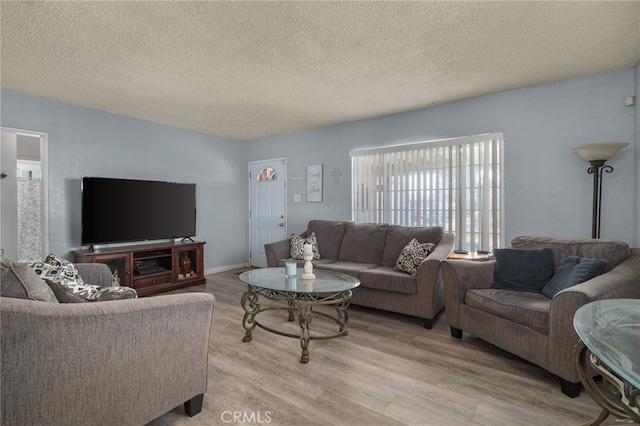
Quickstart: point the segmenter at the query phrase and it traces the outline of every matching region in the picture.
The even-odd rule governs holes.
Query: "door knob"
[[[279,224],[280,227],[284,227],[285,225],[286,224],[282,222],[280,223]]]

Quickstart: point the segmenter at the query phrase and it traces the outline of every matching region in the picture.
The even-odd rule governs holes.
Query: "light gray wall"
[[[205,269],[243,263],[247,260],[246,206],[247,194],[243,147],[236,141],[186,130],[3,90],[2,95],[1,125],[7,127],[48,133],[50,251],[71,258],[69,251],[80,248],[81,177],[88,176],[159,180],[197,184],[197,240],[205,241]]]
[[[543,235],[574,238],[591,238],[592,176],[587,174],[588,165],[568,148],[576,144],[605,141],[621,141],[634,142],[609,162],[615,171],[605,176],[603,200],[602,239],[621,240],[633,244],[633,229],[638,217],[634,213],[637,173],[634,152],[639,143],[634,131],[634,108],[624,107],[623,99],[634,92],[634,68],[599,75],[505,92],[439,106],[264,139],[248,143],[246,150],[248,161],[286,156],[288,160],[288,231],[297,233],[305,229],[308,221],[314,218],[350,220],[350,160],[347,153],[353,149],[455,137],[484,133],[503,132],[505,137],[505,233],[507,242],[517,235]],[[293,182],[292,177],[305,177],[306,164],[324,164],[324,203],[305,203],[305,180]],[[329,172],[338,166],[344,172],[339,185],[334,184]],[[293,202],[293,193],[302,193],[302,202]]]

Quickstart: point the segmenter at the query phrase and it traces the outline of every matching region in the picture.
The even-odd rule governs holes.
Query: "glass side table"
[[[578,375],[585,389],[602,409],[600,416],[588,425],[600,425],[610,414],[618,418],[640,423],[640,299],[608,299],[590,303],[578,309],[573,320],[574,327],[580,339],[575,348],[574,361]],[[587,361],[602,377],[603,386],[599,387],[595,382],[591,374],[587,373]],[[610,392],[602,392],[604,387]],[[587,358],[588,350],[592,353]]]

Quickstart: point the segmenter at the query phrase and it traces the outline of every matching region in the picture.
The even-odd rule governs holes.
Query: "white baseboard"
[[[250,266],[248,262],[245,262],[241,263],[222,266],[220,267],[205,269],[204,273],[207,275],[223,272],[229,271],[237,269],[245,268]]]

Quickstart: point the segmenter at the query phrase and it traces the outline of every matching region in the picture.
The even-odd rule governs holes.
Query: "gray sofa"
[[[573,359],[573,349],[578,340],[573,324],[573,317],[578,308],[595,300],[621,298],[640,299],[640,249],[630,249],[626,243],[611,241],[586,239],[578,240],[525,236],[516,238],[510,243],[513,249],[537,250],[547,248],[553,251],[553,263],[557,269],[562,255],[567,254],[583,257],[605,259],[609,262],[607,272],[581,283],[560,291],[551,298],[543,294],[492,288],[496,261],[481,262],[449,260],[442,263],[446,303],[446,317],[454,337],[461,338],[463,330],[545,369],[559,377],[563,393],[572,397],[578,396],[581,388]]]
[[[435,318],[444,306],[444,299],[440,269],[440,264],[453,250],[454,234],[444,233],[442,227],[407,227],[384,224],[368,224],[338,221],[310,220],[306,231],[299,235],[304,239],[315,232],[320,252],[321,258],[313,261],[314,268],[336,271],[351,275],[359,279],[362,283],[353,293],[351,303],[359,305],[422,318],[425,328],[431,328]],[[421,263],[415,276],[393,269],[402,250],[414,237],[421,243],[432,243],[436,245],[435,250]],[[290,261],[290,238],[265,245],[268,267],[284,266],[286,261]],[[297,260],[301,265],[305,261]]]
[[[211,294],[197,293],[86,303],[58,303],[46,283],[36,275],[35,282],[27,267],[17,262],[2,261],[2,295],[0,299],[1,410],[0,425],[142,425],[183,404],[187,415],[193,415],[200,411],[207,386],[208,348],[214,301]],[[77,264],[78,271],[85,282],[110,287],[112,279],[108,266],[101,264]],[[13,291],[15,297],[5,297]],[[45,287],[38,287],[37,280]]]

